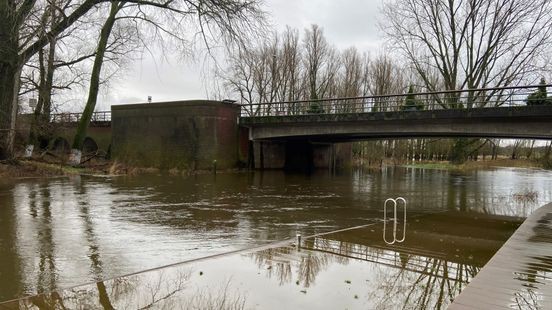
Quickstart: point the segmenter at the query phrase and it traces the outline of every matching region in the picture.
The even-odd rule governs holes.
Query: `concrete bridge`
[[[426,137],[474,137],[552,139],[552,99],[545,93],[535,100],[528,100],[529,95],[535,92],[536,86],[513,87],[377,96],[248,104],[200,100],[113,106],[112,111],[96,112],[91,123],[87,145],[91,149],[110,150],[112,144],[115,158],[135,165],[206,169],[218,163],[220,168],[233,168],[240,163],[262,169],[299,168],[303,167],[330,168],[348,165],[352,152],[350,141],[373,139]],[[52,115],[52,122],[60,126],[52,147],[69,146],[80,114],[65,114]]]
[[[249,129],[249,139],[254,142],[253,150],[256,168],[282,168],[290,164],[299,166],[310,165],[319,166],[319,162],[328,162],[328,166],[339,165],[347,155],[343,146],[336,148],[336,143],[372,139],[436,137],[473,137],[506,138],[552,139],[552,98],[536,101],[527,99],[536,86],[522,87],[494,88],[463,91],[430,92],[424,93],[313,100],[242,105],[242,114],[240,125]]]
[[[252,140],[270,140],[307,139],[313,142],[337,142],[376,139],[426,137],[478,137],[503,138],[552,139],[552,104],[541,106],[527,106],[457,109],[408,111],[372,112],[345,114],[289,115],[281,116],[244,117],[240,118],[240,125],[250,128],[250,136]]]

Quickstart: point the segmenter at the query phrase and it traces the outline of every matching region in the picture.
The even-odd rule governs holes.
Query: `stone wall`
[[[140,104],[112,106],[112,157],[127,164],[146,167],[155,167],[167,169],[212,169],[215,160],[218,169],[234,168],[238,162],[238,126],[239,106],[215,101],[195,100],[186,101]]]

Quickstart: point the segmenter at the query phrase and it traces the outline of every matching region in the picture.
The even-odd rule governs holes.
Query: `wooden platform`
[[[473,280],[454,301],[448,309],[552,309],[552,203],[542,207],[529,216],[518,229],[482,269]]]

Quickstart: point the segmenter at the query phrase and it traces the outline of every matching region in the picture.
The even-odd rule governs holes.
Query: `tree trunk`
[[[94,62],[91,77],[89,92],[87,102],[81,118],[80,118],[76,134],[73,142],[72,149],[71,164],[75,165],[80,163],[80,155],[87,132],[88,127],[97,102],[103,60],[107,47],[110,35],[116,19],[116,15],[122,6],[115,0],[111,5],[110,13],[102,28]]]
[[[39,60],[40,82],[38,92],[38,100],[31,126],[29,138],[29,144],[38,146],[40,140],[45,138],[49,139],[50,133],[46,131],[48,123],[50,122],[52,89],[53,87],[53,79],[55,67],[54,65],[56,44],[58,39],[54,38],[50,42],[47,58],[44,57],[44,49],[39,50]]]
[[[43,108],[42,112],[44,120],[48,122],[50,121],[52,99],[53,79],[55,67],[54,68],[55,55],[57,40],[56,38],[52,38],[50,42],[48,54],[48,58],[46,64],[46,73],[43,97]]]
[[[532,158],[531,157],[533,153],[535,142],[535,140],[532,140],[531,145],[529,149],[527,154],[527,158],[528,160]]]
[[[16,10],[15,1],[0,1],[0,39],[2,43],[0,47],[0,159],[5,159],[13,157],[14,148],[15,126],[17,111],[19,85],[19,81],[21,70],[21,66],[17,52],[19,47],[19,41],[18,28],[13,26],[16,22]]]
[[[541,159],[543,167],[543,168],[548,169],[552,169],[552,162],[550,156],[552,152],[552,142],[550,142],[546,145],[544,154],[542,158]]]
[[[44,49],[41,49],[38,53],[39,74],[40,74],[39,78],[38,95],[37,105],[35,108],[29,134],[28,144],[37,146],[38,142],[38,135],[40,131],[39,127],[40,119],[43,107],[43,88],[45,84],[45,79],[46,73],[45,75],[44,60]]]
[[[518,140],[516,140],[513,145],[512,148],[511,159],[514,160],[518,159],[518,150],[521,145],[521,142]]]
[[[17,112],[17,90],[18,92],[20,70],[17,65],[6,64],[0,59],[1,64],[0,65],[0,159],[4,159],[13,158],[14,152],[15,123]]]
[[[462,164],[467,161],[469,153],[468,148],[468,147],[470,143],[468,139],[466,138],[458,138],[454,140],[454,142],[450,156],[450,161],[455,164]]]

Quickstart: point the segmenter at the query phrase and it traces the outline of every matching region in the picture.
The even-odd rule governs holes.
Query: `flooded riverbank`
[[[381,240],[382,224],[378,223],[354,229],[306,238],[300,243],[284,244],[192,262],[102,282],[56,293],[39,296],[5,305],[9,310],[22,306],[35,309],[38,305],[63,306],[72,309],[91,307],[100,308],[108,305],[112,308],[139,309],[150,307],[162,309],[172,308],[217,309],[398,309],[432,309],[445,308],[472,279],[518,226],[519,222],[503,216],[486,216],[476,219],[461,212],[447,211],[435,214],[414,214],[407,227],[408,237],[401,245],[388,245]]]
[[[517,223],[540,205],[552,200],[552,174],[548,171],[520,169],[501,169],[458,174],[450,171],[397,168],[374,172],[331,175],[323,171],[310,176],[277,172],[263,172],[191,176],[79,177],[39,180],[23,180],[14,184],[4,184],[0,189],[0,244],[3,254],[0,258],[0,301],[25,295],[65,288],[183,261],[287,239],[298,234],[307,235],[360,225],[381,225],[382,202],[389,197],[404,196],[409,202],[409,214],[422,217],[440,214],[462,214],[472,221],[488,216],[505,217],[512,223]],[[516,199],[514,195],[527,191],[538,192],[533,200]],[[382,231],[375,230],[371,242],[341,241],[371,247]],[[432,251],[423,239],[416,241],[425,254]],[[497,250],[497,240],[494,245],[487,247],[487,257]],[[458,249],[464,253],[470,245]],[[502,235],[507,238],[512,229]],[[379,285],[373,281],[374,290]]]

